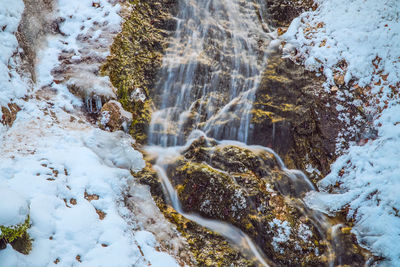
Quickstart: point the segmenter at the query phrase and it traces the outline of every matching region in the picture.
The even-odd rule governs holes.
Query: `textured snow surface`
[[[4,106],[13,99],[22,97],[27,93],[28,87],[25,83],[16,69],[17,65],[16,59],[14,56],[18,51],[18,42],[14,34],[17,30],[23,11],[24,5],[22,0],[9,1],[7,0],[0,0],[0,75],[0,105]]]
[[[32,226],[27,231],[33,240],[31,253],[27,256],[16,252],[9,244],[6,249],[0,250],[0,267],[87,266],[99,267],[122,266],[179,266],[174,258],[161,250],[160,245],[153,234],[143,230],[136,217],[124,204],[124,195],[129,189],[127,183],[132,184],[131,171],[136,172],[146,166],[141,154],[132,148],[134,141],[130,136],[122,132],[109,133],[98,129],[88,121],[86,115],[82,110],[82,100],[72,95],[68,90],[66,84],[53,82],[52,69],[58,66],[58,55],[66,48],[73,50],[82,58],[95,51],[84,46],[75,31],[79,32],[96,19],[106,27],[98,32],[119,29],[121,20],[118,14],[121,5],[110,1],[59,0],[54,18],[60,16],[66,19],[61,28],[65,35],[54,35],[48,37],[48,45],[39,52],[38,81],[26,100],[18,99],[26,93],[30,83],[13,83],[13,79],[3,79],[3,76],[12,77],[0,69],[0,100],[9,101],[10,96],[15,97],[21,109],[12,127],[1,127],[0,135],[0,225],[10,225],[24,221],[28,212]],[[6,67],[9,72],[14,71],[6,66],[12,61],[12,54],[19,48],[14,35],[23,9],[22,1],[0,1],[0,25],[6,25],[6,31],[0,31],[0,37],[7,41],[0,41],[1,56],[0,68]],[[100,93],[112,93],[112,89],[104,83]],[[145,220],[145,215],[141,214],[139,220]],[[20,89],[23,94],[15,95]],[[98,84],[96,80],[92,80],[94,85]],[[149,190],[146,186],[140,190]],[[152,201],[150,196],[146,201]]]
[[[324,72],[329,82],[333,84],[333,69],[339,69],[337,65],[343,58],[347,61],[348,66],[345,78],[346,83],[353,78],[358,80],[360,86],[368,85],[377,78],[372,62],[377,56],[383,59],[379,64],[379,70],[383,70],[384,74],[389,74],[387,81],[397,83],[400,79],[400,51],[399,47],[400,39],[400,2],[396,0],[384,0],[380,1],[370,0],[338,0],[334,1],[324,0],[317,0],[319,7],[316,11],[305,12],[293,21],[284,37],[291,44],[297,48],[307,67],[315,71],[324,66]]]
[[[306,12],[294,20],[284,38],[299,52],[297,55],[307,67],[313,70],[322,70],[327,79],[327,85],[333,85],[333,71],[343,72],[346,83],[353,79],[361,86],[370,85],[373,102],[378,104],[373,105],[374,123],[378,130],[378,137],[361,146],[352,145],[333,165],[331,174],[319,183],[320,192],[311,192],[306,199],[310,207],[332,214],[347,207],[349,208],[349,218],[355,219],[355,225],[352,232],[356,234],[360,243],[370,249],[374,254],[386,258],[379,266],[400,266],[400,200],[399,196],[400,182],[400,107],[396,99],[387,95],[394,89],[398,93],[400,77],[400,2],[396,0],[338,0],[334,1],[318,0],[319,8],[315,11]],[[347,71],[337,65],[343,58],[347,63]],[[378,111],[377,107],[384,107],[383,111]],[[335,184],[341,186],[332,189]]]

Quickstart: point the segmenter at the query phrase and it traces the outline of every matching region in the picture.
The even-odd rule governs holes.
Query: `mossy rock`
[[[30,226],[30,220],[28,216],[25,222],[17,225],[9,226],[8,227],[0,225],[0,247],[2,243],[4,249],[7,243],[11,244],[14,249],[21,253],[25,254],[29,254],[32,248],[32,242],[27,231]]]
[[[257,265],[254,261],[248,259],[237,249],[233,247],[221,236],[187,219],[178,213],[169,205],[167,200],[164,195],[161,183],[157,176],[157,173],[151,168],[151,164],[148,162],[146,167],[140,172],[133,174],[139,182],[150,186],[150,190],[155,202],[164,215],[169,221],[177,226],[177,229],[187,241],[189,246],[188,249],[194,255],[193,261],[191,264],[195,266],[231,266],[232,263],[235,266],[243,267],[247,266],[252,267],[256,267]]]
[[[124,109],[133,114],[133,121],[130,128],[130,132],[139,143],[144,143],[147,138],[147,128],[151,119],[152,101],[151,97],[155,82],[156,74],[161,66],[163,54],[167,45],[166,41],[170,33],[174,28],[174,23],[172,17],[172,13],[176,12],[178,2],[169,0],[152,1],[144,0],[135,0],[128,3],[131,7],[131,11],[126,17],[122,27],[122,31],[115,37],[114,42],[111,47],[111,52],[106,62],[101,69],[102,75],[107,75],[115,88],[117,88],[117,96]],[[137,88],[142,88],[147,96],[145,102],[131,100],[131,93]]]
[[[247,234],[276,266],[327,266],[330,255],[329,247],[333,247],[332,238],[328,232],[320,232],[323,227],[320,218],[307,208],[301,200],[302,196],[310,190],[308,183],[300,177],[294,178],[281,169],[275,156],[264,149],[219,144],[214,140],[202,137],[196,140],[171,163],[167,167],[167,174],[176,190],[184,211],[197,213],[206,218],[215,219],[232,224]],[[354,266],[360,266],[364,264],[364,257],[359,247],[347,237],[341,236],[337,244],[345,244],[341,242],[346,240],[346,251],[337,249],[341,260]],[[179,215],[172,216],[169,211],[165,217],[172,217],[171,221],[180,226],[179,229],[185,236],[192,223],[183,223]],[[286,226],[289,230],[284,240],[281,238]],[[201,237],[196,235],[196,240]]]
[[[323,79],[308,71],[302,66],[296,64],[289,59],[283,58],[278,52],[270,55],[266,69],[263,74],[261,83],[257,91],[252,113],[252,120],[253,128],[250,134],[249,143],[270,147],[282,157],[288,167],[305,171],[309,169],[308,175],[316,182],[330,172],[330,165],[336,158],[336,138],[345,125],[340,119],[335,105],[339,104],[345,106],[354,117],[365,117],[358,109],[348,104],[352,100],[341,101],[323,90]],[[317,171],[311,171],[310,165]]]

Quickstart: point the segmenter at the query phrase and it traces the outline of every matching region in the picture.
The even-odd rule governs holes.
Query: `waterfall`
[[[181,8],[177,18],[177,26],[176,33],[165,56],[158,83],[157,90],[161,97],[157,104],[158,110],[153,114],[149,134],[149,144],[168,146],[183,145],[190,132],[197,129],[203,130],[207,135],[221,140],[226,139],[247,142],[250,130],[251,112],[256,90],[260,82],[261,73],[265,68],[267,61],[267,47],[271,39],[265,16],[265,1],[259,0],[212,0],[204,1],[182,0],[180,4]]]

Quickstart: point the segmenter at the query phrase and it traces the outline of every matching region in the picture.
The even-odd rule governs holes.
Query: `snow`
[[[78,89],[79,93],[87,97],[100,96],[108,98],[115,98],[115,92],[110,82],[108,77],[101,77],[97,74],[100,66],[104,60],[109,54],[109,46],[111,45],[114,35],[119,32],[122,19],[118,14],[121,9],[121,5],[115,1],[69,0],[59,0],[57,8],[57,17],[64,20],[60,25],[60,31],[64,36],[49,36],[47,40],[47,49],[42,50],[38,58],[41,59],[38,70],[38,80],[40,84],[45,85],[52,84],[54,80],[64,81],[69,86],[73,86]],[[59,56],[68,59],[72,67],[65,71],[60,75],[54,75],[47,70],[56,68],[61,69],[66,69],[65,63],[59,62],[52,59]]]
[[[304,64],[312,70],[316,70],[323,66],[325,74],[329,82],[333,83],[333,70],[339,70],[338,63],[344,58],[348,65],[345,75],[346,83],[351,79],[356,79],[361,87],[369,84],[377,77],[373,72],[372,62],[377,56],[384,59],[379,65],[379,69],[389,74],[388,80],[395,83],[399,81],[400,75],[400,64],[399,60],[400,52],[398,46],[400,39],[400,28],[399,24],[400,14],[400,2],[396,0],[375,1],[371,0],[339,0],[335,1],[320,0],[315,1],[319,6],[317,10],[304,13],[293,21],[284,38],[298,49],[301,57],[305,57]]]
[[[14,34],[17,30],[22,14],[24,8],[24,4],[22,0],[16,0],[11,3],[6,0],[0,0],[0,52],[0,106],[4,106],[14,99],[22,97],[27,93],[28,88],[16,68],[16,61],[17,59],[15,55],[18,51],[18,42]]]
[[[19,193],[10,189],[11,188],[5,187],[0,185],[0,196],[2,197],[2,201],[0,203],[0,225],[7,227],[13,226],[24,223],[27,217],[29,211],[28,208],[28,204],[26,200],[21,196],[19,196]]]
[[[385,257],[388,261],[387,266],[397,266],[400,262],[400,249],[397,243],[400,237],[400,219],[399,215],[400,205],[398,194],[400,186],[400,167],[398,159],[400,158],[400,120],[398,116],[400,112],[400,106],[393,106],[383,112],[380,118],[375,123],[383,123],[379,130],[379,138],[362,146],[354,146],[333,164],[331,174],[319,183],[320,190],[326,191],[337,182],[341,183],[340,189],[334,191],[334,195],[326,192],[309,194],[306,200],[312,208],[332,214],[343,209],[348,206],[350,210],[348,215],[349,219],[355,219],[356,223],[352,230],[357,236],[360,243],[369,248],[377,255]]]
[[[112,133],[99,130],[87,118],[81,108],[83,99],[70,93],[67,87],[74,82],[79,83],[83,78],[77,74],[84,68],[78,64],[62,71],[62,75],[71,78],[55,84],[54,69],[60,67],[59,56],[65,50],[70,50],[75,59],[97,54],[99,60],[90,67],[98,68],[108,53],[108,47],[122,20],[118,14],[121,9],[120,3],[109,1],[58,0],[53,16],[65,18],[60,30],[65,34],[47,36],[47,45],[38,51],[37,82],[33,89],[30,83],[15,76],[15,80],[2,79],[5,74],[1,69],[5,66],[10,73],[15,70],[7,67],[18,47],[14,34],[24,6],[19,0],[10,3],[0,0],[0,25],[7,25],[6,32],[0,30],[0,37],[9,39],[9,48],[6,42],[0,42],[1,55],[0,70],[0,104],[7,103],[13,98],[20,105],[21,109],[12,127],[0,131],[0,209],[0,225],[11,225],[25,221],[28,212],[32,226],[27,231],[33,240],[32,251],[27,255],[20,254],[9,245],[0,252],[0,266],[38,267],[47,266],[133,266],[179,266],[173,256],[161,251],[162,247],[153,234],[144,230],[140,222],[146,220],[146,214],[135,215],[126,205],[124,197],[131,188],[127,185],[134,185],[132,173],[141,170],[145,165],[142,154],[133,148],[134,140],[122,131]],[[94,75],[93,69],[85,69],[90,73],[79,86],[92,84],[84,89],[91,93],[113,96],[113,89],[106,78]],[[79,34],[93,33],[95,27],[97,31],[92,43],[80,41]],[[28,93],[30,98],[18,99]],[[103,41],[102,46],[93,45]],[[148,196],[147,202],[153,200]],[[146,187],[140,190],[150,190]]]
[[[147,259],[155,266],[173,266],[177,265],[176,261],[169,256],[168,254],[161,252],[154,253],[154,248],[158,245],[153,235],[150,233],[146,231],[140,231],[136,232],[135,237],[137,241],[140,246],[143,253],[146,259]]]
[[[348,219],[354,219],[353,231],[361,245],[371,250],[373,254],[385,258],[379,266],[400,266],[400,248],[398,244],[400,237],[400,201],[398,195],[400,187],[400,150],[400,107],[397,99],[400,77],[400,23],[400,2],[396,0],[340,0],[334,1],[318,0],[318,9],[304,13],[293,22],[284,36],[288,44],[285,50],[288,56],[301,61],[311,70],[322,71],[327,79],[326,88],[333,86],[335,73],[343,74],[346,84],[353,80],[368,94],[366,87],[371,89],[369,94],[371,101],[362,107],[367,115],[373,117],[373,125],[378,129],[378,136],[372,140],[364,140],[358,145],[352,144],[331,167],[331,173],[317,185],[322,192],[312,192],[307,195],[306,202],[313,208],[332,215],[341,210],[348,209]],[[344,59],[347,64],[341,64]]]
[[[290,240],[291,228],[288,222],[286,221],[282,221],[278,219],[274,218],[269,224],[273,230],[274,235],[273,238],[272,244],[274,248],[274,250],[282,254],[285,253],[283,249],[280,245]]]

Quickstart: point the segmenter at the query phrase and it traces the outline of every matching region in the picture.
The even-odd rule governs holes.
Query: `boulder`
[[[97,123],[101,129],[113,132],[120,130],[128,131],[129,126],[132,121],[132,114],[124,110],[119,102],[112,100],[106,103],[101,109],[99,117]]]

